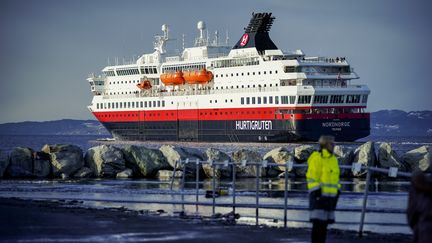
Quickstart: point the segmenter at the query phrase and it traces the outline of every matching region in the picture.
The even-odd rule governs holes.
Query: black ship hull
[[[350,142],[370,135],[370,123],[369,114],[364,114],[364,116],[355,118],[315,119],[304,119],[298,120],[292,119],[270,120],[183,120],[171,121],[101,122],[115,139],[122,140],[151,141],[185,141],[208,142],[272,142],[277,143],[281,142],[304,141],[316,141],[322,134],[335,136],[337,141],[345,141]]]

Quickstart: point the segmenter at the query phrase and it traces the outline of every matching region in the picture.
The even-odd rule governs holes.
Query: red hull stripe
[[[360,119],[369,118],[369,113],[354,113],[332,114],[278,114],[280,110],[298,110],[305,109],[304,107],[292,109],[270,107],[272,108],[234,108],[212,109],[198,109],[176,110],[156,110],[152,111],[146,110],[124,111],[113,111],[93,112],[94,116],[101,122],[126,122],[149,121],[165,121],[188,120],[276,120],[285,120],[294,119],[298,120],[307,119]],[[338,107],[341,108],[366,108],[357,106],[358,107]]]

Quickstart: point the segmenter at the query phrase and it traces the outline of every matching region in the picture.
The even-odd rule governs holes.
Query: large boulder
[[[409,151],[402,156],[402,159],[406,165],[408,165],[409,169],[412,171],[420,170],[426,172],[432,172],[431,165],[432,161],[432,157],[431,150],[430,146],[423,146],[416,149]]]
[[[63,177],[69,177],[77,171],[84,166],[83,152],[81,148],[75,145],[61,144],[47,144],[43,146],[42,151],[49,154],[54,176],[59,178],[63,173]]]
[[[123,171],[125,168],[125,161],[122,150],[116,147],[109,145],[99,145],[101,146],[96,146],[89,149],[88,150],[85,155],[85,160],[86,164],[94,173],[95,177],[106,177],[111,178],[116,177],[116,173]]]
[[[280,172],[285,172],[285,165],[287,161],[291,161],[294,162],[294,157],[292,153],[285,148],[283,147],[279,147],[270,151],[264,155],[263,159],[268,161],[270,163],[275,163],[279,165],[280,166],[269,166],[267,169],[267,176],[270,177],[276,177],[282,173]],[[291,172],[292,169],[288,171]]]
[[[394,149],[393,151],[392,145],[388,143],[384,142],[380,144],[378,154],[378,163],[379,167],[386,168],[392,167],[396,167],[401,170],[405,170],[406,168],[405,166],[398,155]]]
[[[294,148],[294,156],[295,162],[301,164],[305,164],[307,161],[310,155],[316,150],[314,146],[310,145],[302,145]],[[305,177],[307,171],[307,167],[304,167],[300,168],[295,168],[295,172],[296,176],[303,177]]]
[[[260,163],[262,162],[262,158],[260,154],[258,152],[245,149],[240,149],[240,150],[233,152],[232,157],[236,165],[236,174],[238,178],[256,177],[257,174],[256,165],[247,165],[250,163]],[[266,175],[266,171],[261,166],[260,172],[260,176],[264,176]],[[242,161],[246,159],[246,166],[242,166]]]
[[[156,177],[162,180],[164,180],[171,179],[173,176],[173,170],[159,170]],[[183,174],[183,172],[178,170],[177,169],[174,175],[174,178],[181,178]]]
[[[5,173],[6,170],[8,166],[10,161],[9,158],[8,154],[0,150],[0,178],[2,178]]]
[[[203,164],[203,168],[204,172],[207,177],[212,178],[215,176],[215,178],[228,178],[232,177],[232,166],[216,165],[215,168],[215,175],[213,175],[213,167],[206,163],[207,164]],[[227,161],[231,161],[231,158],[225,153],[217,149],[212,148],[208,148],[205,152],[205,154],[206,160],[210,160],[214,162],[221,163]]]
[[[6,175],[10,177],[32,177],[33,175],[33,150],[29,148],[19,147],[15,148],[14,148],[10,155],[10,162],[8,167],[6,171]]]
[[[363,166],[368,166],[372,167],[376,165],[377,157],[376,158],[375,146],[374,142],[369,141],[356,148],[354,152],[354,158],[353,162],[358,163],[359,163]],[[361,170],[363,171],[353,172],[353,175],[357,177],[359,176],[363,176],[367,171],[365,170]]]
[[[133,176],[133,172],[132,169],[128,168],[126,169],[125,170],[118,173],[117,172],[116,178],[123,179],[127,178],[131,178]]]
[[[205,160],[203,154],[200,150],[193,148],[185,148],[177,146],[169,145],[164,145],[159,149],[165,157],[171,168],[171,169],[175,167],[176,161],[189,159],[189,163],[183,169],[183,165],[177,164],[177,168],[185,172],[185,176],[190,177],[195,177],[196,169],[196,164],[195,162],[197,159],[201,161]],[[198,167],[201,178],[204,173],[202,168],[202,164],[199,164]]]
[[[41,178],[45,178],[50,176],[52,172],[52,169],[49,154],[42,152],[35,152],[33,155],[33,175],[36,177]]]
[[[167,161],[162,152],[156,149],[151,149],[141,146],[129,145],[123,148],[123,152],[125,156],[126,162],[126,166],[132,169],[135,175],[142,177],[155,177],[158,171],[164,169],[169,169],[170,167]]]
[[[338,145],[336,145],[333,152],[336,157],[338,160],[339,165],[351,165],[354,159],[354,153],[352,149],[351,148]],[[347,176],[351,175],[351,171],[346,169],[341,169],[341,175],[343,176]]]
[[[87,167],[83,167],[78,170],[78,171],[74,173],[73,178],[83,179],[86,178],[91,178],[94,174],[93,170]]]

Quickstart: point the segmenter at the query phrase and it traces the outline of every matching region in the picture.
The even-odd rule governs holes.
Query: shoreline
[[[309,242],[310,228],[291,228],[285,229],[266,226],[232,225],[228,222],[223,220],[212,220],[206,217],[186,217],[168,216],[163,212],[141,211],[135,211],[122,208],[104,208],[100,209],[83,207],[80,201],[72,200],[27,200],[15,198],[1,198],[0,203],[0,240],[13,242],[20,241],[41,242],[76,241],[80,242],[87,241],[139,241],[154,242],[158,241],[169,242],[221,242],[221,240],[231,240],[253,242],[278,242],[282,241]],[[365,232],[363,238],[358,238],[356,232],[330,229],[328,236],[328,242],[410,242],[411,236],[399,234],[380,234]]]

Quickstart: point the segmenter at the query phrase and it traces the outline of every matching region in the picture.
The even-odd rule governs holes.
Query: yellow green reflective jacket
[[[336,196],[340,187],[339,181],[340,177],[340,171],[337,158],[324,148],[321,152],[317,151],[313,152],[308,159],[308,169],[306,175],[308,188],[309,192],[320,189],[323,196]]]

